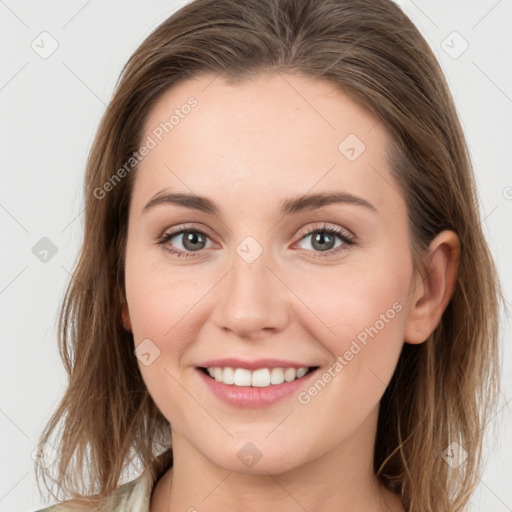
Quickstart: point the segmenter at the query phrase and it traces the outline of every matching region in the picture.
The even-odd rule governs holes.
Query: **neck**
[[[213,512],[239,509],[241,503],[247,512],[284,512],[302,510],[373,512],[404,511],[400,499],[378,482],[373,470],[373,457],[374,445],[365,441],[375,437],[376,415],[372,413],[350,438],[343,439],[320,456],[278,474],[263,470],[258,473],[231,471],[214,464],[197,451],[183,436],[173,431],[174,465],[157,483],[149,511],[170,511],[183,510]]]

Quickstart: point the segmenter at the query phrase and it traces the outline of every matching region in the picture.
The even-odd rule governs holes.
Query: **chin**
[[[283,473],[294,469],[302,465],[305,461],[301,460],[304,456],[304,451],[303,447],[295,446],[285,446],[281,443],[274,443],[265,438],[266,433],[259,438],[253,437],[254,441],[249,441],[249,436],[244,436],[243,440],[236,442],[232,440],[226,445],[212,453],[210,449],[203,452],[203,456],[210,460],[211,463],[226,470],[242,474],[258,475],[277,474]],[[300,459],[296,456],[300,454]]]

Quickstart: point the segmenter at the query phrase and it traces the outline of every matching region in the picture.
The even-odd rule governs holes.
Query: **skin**
[[[136,173],[131,201],[126,252],[126,302],[123,308],[124,326],[133,332],[135,347],[148,338],[161,352],[148,367],[139,361],[140,370],[153,400],[171,424],[175,466],[161,477],[153,493],[150,510],[236,510],[243,501],[245,511],[403,511],[400,500],[378,483],[373,471],[373,455],[380,400],[393,374],[404,342],[423,343],[436,326],[453,292],[460,249],[456,234],[446,230],[430,244],[430,272],[425,279],[413,272],[405,203],[386,160],[387,131],[368,110],[358,105],[331,84],[295,75],[263,75],[241,84],[230,85],[220,76],[202,75],[169,89],[154,106],[145,123],[142,141],[192,95],[199,103],[145,158]],[[218,400],[201,381],[194,367],[209,359],[228,356],[250,359],[269,357],[298,360],[326,371],[364,329],[372,325],[396,303],[403,307],[307,405],[300,404],[295,393],[274,405],[255,410],[235,408]],[[347,192],[371,202],[376,211],[356,204],[337,203],[283,216],[278,210],[283,199],[334,190]],[[162,190],[206,196],[219,205],[219,216],[171,204],[160,204],[144,212],[144,205]],[[336,236],[328,257],[313,242],[312,232],[325,224],[355,235],[357,243],[348,247]],[[163,234],[184,225],[207,233],[200,251],[192,251],[181,234],[162,246],[155,243]],[[355,134],[367,147],[355,161],[349,161],[337,148],[348,134]],[[247,263],[235,250],[248,235],[254,238],[264,251],[253,263]],[[248,469],[236,455],[250,441],[263,455],[255,465]],[[165,250],[169,245],[190,255],[180,258]]]

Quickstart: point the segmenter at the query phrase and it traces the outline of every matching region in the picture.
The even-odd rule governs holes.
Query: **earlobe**
[[[118,285],[117,292],[117,299],[121,306],[121,318],[123,326],[125,330],[131,332],[132,329],[128,306],[124,290]]]
[[[412,292],[411,304],[409,310],[405,332],[405,343],[418,344],[426,341],[439,323],[455,289],[460,256],[460,242],[458,236],[453,231],[445,230],[436,236],[430,245],[427,263],[427,270],[425,275],[421,277]]]
[[[124,328],[128,331],[131,332],[131,323],[129,313],[128,306],[126,302],[125,301],[122,305],[122,320]]]

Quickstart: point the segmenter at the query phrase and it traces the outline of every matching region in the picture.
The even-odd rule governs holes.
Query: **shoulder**
[[[106,499],[104,505],[100,506],[94,501],[94,497],[68,500],[34,511],[35,512],[97,512],[100,510],[107,510],[110,512],[145,512],[149,509],[149,505],[151,497],[151,482],[147,473],[143,473],[137,478],[120,486]]]
[[[96,496],[86,497],[65,501],[34,511],[35,512],[99,512],[103,511],[107,512],[148,512],[151,500],[153,489],[157,481],[172,464],[172,449],[170,448],[164,452],[157,456],[153,464],[149,466],[136,478],[120,486],[100,504]]]
[[[79,512],[92,511],[95,507],[90,503],[84,501],[78,500],[69,500],[62,502],[58,503],[45,508],[39,509],[33,512]]]

